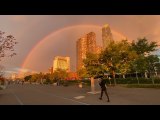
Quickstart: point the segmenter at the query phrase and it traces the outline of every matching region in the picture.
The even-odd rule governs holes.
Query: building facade
[[[102,47],[101,46],[97,46],[96,49],[96,53],[99,54],[102,52]]]
[[[77,55],[77,70],[78,70],[84,67],[83,61],[86,57],[87,52],[94,53],[96,53],[97,49],[96,42],[96,34],[93,32],[91,32],[87,34],[79,39],[78,40],[76,43],[76,47],[77,51],[76,49]]]
[[[70,57],[68,57],[56,56],[53,61],[53,71],[60,69],[65,70],[69,72],[70,70]]]
[[[108,24],[107,24],[103,26],[102,29],[102,37],[103,49],[105,49],[110,43],[114,41],[113,38],[111,31],[111,30]]]

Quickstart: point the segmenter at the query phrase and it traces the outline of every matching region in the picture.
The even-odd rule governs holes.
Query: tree
[[[94,77],[98,75],[103,72],[104,72],[104,67],[102,65],[101,63],[100,65],[99,58],[98,54],[91,53],[87,53],[86,55],[86,59],[83,60],[85,68],[83,69],[86,69],[87,73],[89,77]]]
[[[0,65],[0,78],[2,78],[4,74],[4,66]]]
[[[153,72],[155,72],[155,68],[158,67],[158,64],[154,64],[160,61],[159,60],[159,59],[157,55],[150,55],[146,57],[146,61],[147,65],[146,64],[147,68],[146,66],[147,72],[148,70],[150,74]]]
[[[4,67],[0,65],[0,86],[2,84],[3,86],[4,82],[4,76],[3,78],[4,72]]]
[[[157,43],[152,41],[153,42],[149,42],[147,38],[143,37],[145,38],[137,38],[139,39],[135,42],[133,39],[132,44],[132,49],[135,50],[138,55],[142,55],[143,56],[152,52],[155,51],[158,45]]]
[[[127,41],[129,40],[123,40],[121,41],[117,44],[119,49],[118,55],[119,53],[120,59],[118,60],[120,60],[119,64],[117,64],[118,71],[116,72],[120,72],[123,76],[124,79],[125,77],[125,75],[126,73],[131,71],[130,67],[133,60],[137,58],[138,57],[135,51],[135,50],[132,49],[131,44]]]
[[[7,57],[11,57],[15,55],[17,54],[14,52],[14,48],[15,44],[17,44],[16,40],[12,35],[4,36],[5,32],[0,31],[0,60],[1,62],[2,58]]]
[[[86,68],[82,68],[78,70],[77,73],[80,78],[85,78],[90,76],[88,75],[87,72]]]
[[[95,77],[101,75],[99,74],[103,73],[104,68],[102,67],[104,67],[101,63],[100,65],[99,59],[99,55],[97,54],[91,53],[87,53],[86,55],[86,59],[83,60],[84,65],[88,75],[90,77],[91,85],[91,91],[94,92],[95,92],[95,87],[94,86],[95,80],[94,79]]]
[[[32,74],[31,81],[32,82],[38,82],[39,78],[39,76],[36,72],[35,74]]]
[[[24,77],[25,81],[27,81],[31,80],[32,76],[33,75],[29,75]]]
[[[130,71],[130,65],[132,61],[136,58],[137,58],[137,56],[136,52],[132,49],[131,50],[131,46],[127,40],[122,40],[122,41],[115,43],[114,42],[110,43],[110,45],[101,53],[100,58],[100,62],[107,66],[108,69],[109,67],[110,72],[111,72],[114,79],[115,81],[115,76],[116,72],[119,72],[124,75],[129,71]],[[116,85],[116,80],[115,83]]]
[[[144,38],[137,38],[139,39],[135,42],[136,41],[132,41],[132,48],[135,52],[136,50],[136,52],[138,56],[138,58],[133,61],[133,64],[131,69],[134,69],[134,71],[137,71],[141,73],[146,73],[146,71],[148,71],[150,75],[151,71],[153,71],[154,68],[153,67],[154,63],[159,61],[158,56],[150,54],[155,51],[158,46],[159,45],[155,42],[149,42],[147,38],[146,40],[145,36]]]
[[[55,71],[54,70],[53,76],[54,80],[58,81],[56,80],[62,80],[67,78],[68,76],[68,72],[67,74],[66,70],[58,69]]]

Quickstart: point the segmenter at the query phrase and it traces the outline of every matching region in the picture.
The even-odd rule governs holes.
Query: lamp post
[[[139,81],[137,73],[137,64],[134,65],[136,73],[136,78],[138,82],[139,85]]]
[[[152,80],[152,84],[154,84],[154,80],[151,74],[152,74],[151,71],[150,65],[152,68],[152,65],[149,61],[149,68],[151,80]]]
[[[137,74],[137,70],[136,72],[136,78],[138,82],[139,85],[139,80]]]

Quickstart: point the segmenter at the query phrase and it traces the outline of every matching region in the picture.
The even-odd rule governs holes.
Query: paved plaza
[[[99,100],[100,93],[95,94],[87,93],[91,91],[89,87],[80,88],[77,86],[66,86],[68,87],[60,86],[47,85],[25,84],[24,85],[18,84],[13,84],[8,86],[7,87],[7,88],[3,90],[0,90],[0,105],[160,105],[160,89],[144,88],[126,88],[118,86],[114,87],[108,87],[108,92],[111,101],[108,104],[106,95],[103,96],[103,100]]]

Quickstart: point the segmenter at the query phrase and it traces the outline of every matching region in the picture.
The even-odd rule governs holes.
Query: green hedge
[[[143,78],[138,78],[138,80],[136,78],[124,78],[126,79],[122,78],[117,78],[116,81],[117,84],[138,84],[138,81],[139,79],[139,84],[152,84],[152,79],[154,79],[154,83],[156,84],[160,84],[160,78],[154,78],[150,79],[152,78],[147,79]],[[71,85],[79,85],[77,84],[82,83],[84,85],[90,86],[91,84],[90,80],[60,80],[60,85],[68,86]],[[47,79],[44,83],[45,84],[53,84],[55,81]],[[110,81],[107,79],[105,79],[108,85],[109,84],[110,84],[111,81],[111,84],[114,84],[114,79],[111,79]]]
[[[137,84],[139,79],[139,84],[152,84],[152,79],[153,79],[155,84],[160,84],[160,78],[154,78],[150,79],[152,78],[147,79],[143,78],[138,78],[138,80],[135,78],[124,78],[126,79],[122,78],[117,78],[116,81],[117,84]],[[110,85],[110,83],[108,79],[105,79],[108,85],[109,83]],[[111,84],[114,84],[114,79],[109,80],[112,81],[111,82]]]
[[[125,87],[132,88],[160,88],[160,84],[129,84],[125,85]]]
[[[42,83],[45,84],[53,84],[55,82],[53,80],[47,79]]]

